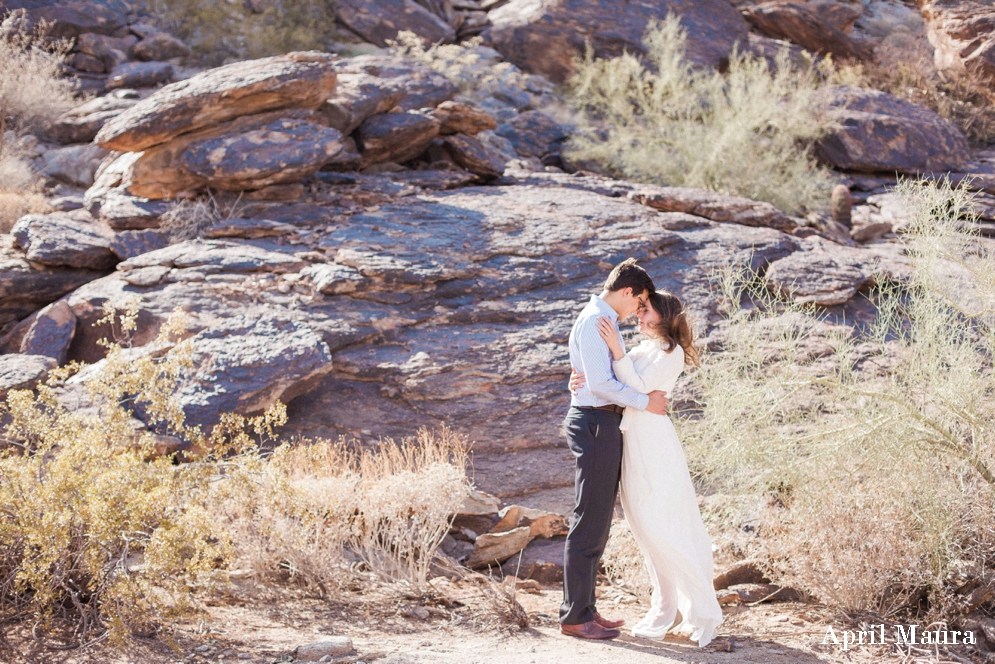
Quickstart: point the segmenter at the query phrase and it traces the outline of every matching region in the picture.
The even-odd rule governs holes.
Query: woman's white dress
[[[668,633],[685,634],[703,647],[710,642],[723,618],[713,587],[713,562],[711,540],[701,518],[685,455],[669,416],[626,408],[620,427],[623,432],[621,499],[626,518],[645,561],[652,583],[651,610],[633,629],[633,636],[661,639]],[[643,393],[659,390],[671,395],[684,366],[684,351],[679,345],[668,353],[658,341],[650,339],[643,342],[614,364],[616,378]],[[682,622],[674,624],[679,610]]]

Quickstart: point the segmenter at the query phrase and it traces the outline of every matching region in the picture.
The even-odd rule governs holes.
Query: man
[[[608,316],[617,328],[619,320],[627,318],[646,305],[647,297],[656,291],[650,276],[630,258],[616,266],[609,275],[601,293],[593,296],[574,324],[569,341],[569,355],[574,371],[585,374],[585,383],[573,395],[564,426],[569,446],[576,459],[574,518],[565,543],[564,600],[560,610],[561,631],[565,634],[586,639],[610,639],[619,636],[623,621],[610,621],[600,616],[595,607],[595,587],[598,566],[608,539],[620,477],[622,456],[622,435],[619,429],[623,410],[626,406],[665,415],[667,400],[663,391],[645,395],[619,382],[614,375],[610,351],[597,330],[598,316]]]

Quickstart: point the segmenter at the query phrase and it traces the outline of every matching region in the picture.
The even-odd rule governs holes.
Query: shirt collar
[[[613,321],[617,322],[618,318],[618,313],[606,302],[598,295],[592,295],[591,303],[595,305],[601,312],[608,316]]]

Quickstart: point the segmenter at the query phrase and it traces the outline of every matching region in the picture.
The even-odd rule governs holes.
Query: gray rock
[[[178,135],[214,125],[241,116],[283,108],[317,108],[332,95],[336,78],[331,55],[315,52],[304,52],[234,63],[206,71],[184,80],[168,85],[105,124],[96,137],[96,142],[106,148],[123,151],[139,151],[166,141]]]
[[[662,211],[675,212],[682,212],[722,222],[734,223],[751,226],[764,226],[790,233],[797,225],[793,220],[769,203],[721,194],[709,190],[688,188],[643,186],[629,192],[627,197],[640,203]]]
[[[211,186],[217,189],[239,191],[299,181],[313,174],[342,150],[341,133],[334,129],[299,119],[285,118],[246,131],[195,142],[185,149],[177,161],[179,166],[202,178]]]
[[[163,62],[127,62],[117,65],[112,69],[105,83],[105,90],[111,90],[125,88],[147,88],[170,82],[173,77],[173,69],[171,64]]]
[[[358,142],[362,153],[363,167],[384,162],[404,162],[415,158],[426,149],[439,132],[439,122],[432,117],[413,111],[403,113],[393,113],[375,116],[364,121],[357,131]]]
[[[341,265],[330,263],[309,266],[300,272],[311,279],[315,289],[321,293],[329,295],[337,295],[355,292],[365,279],[356,269]]]
[[[0,326],[23,318],[90,281],[100,278],[106,272],[100,271],[48,268],[36,263],[29,263],[24,252],[14,246],[14,239],[11,235],[0,236]]]
[[[133,49],[133,56],[139,60],[148,61],[163,61],[179,57],[187,57],[191,52],[188,46],[180,40],[166,33],[158,32],[143,38]]]
[[[75,211],[70,213],[34,214],[25,216],[18,220],[11,232],[17,246],[25,250],[28,261],[48,266],[60,266],[96,270],[106,270],[118,262],[110,247],[110,234],[108,230],[90,221],[82,221],[88,214]]]
[[[5,12],[24,8],[25,13],[19,28],[29,34],[33,33],[40,25],[44,25],[43,34],[50,37],[61,38],[75,38],[87,33],[110,35],[126,25],[129,8],[128,4],[122,0],[3,0],[1,7]],[[12,15],[7,20],[17,18]]]
[[[120,189],[112,189],[105,192],[102,196],[90,198],[88,208],[92,215],[107,223],[110,228],[117,230],[138,230],[159,227],[159,218],[169,210],[169,204],[164,201],[147,199],[130,195]]]
[[[249,414],[262,412],[278,401],[288,401],[314,387],[332,368],[332,359],[327,345],[308,327],[297,322],[272,316],[260,317],[235,316],[194,336],[193,376],[180,388],[178,395],[187,417],[188,424],[214,425],[222,413],[231,412]]]
[[[353,651],[353,644],[351,639],[347,637],[335,637],[322,641],[299,646],[296,650],[294,654],[296,661],[318,661],[325,657],[329,658],[339,657],[351,654]]]
[[[646,54],[643,37],[650,20],[664,20],[669,13],[677,14],[688,34],[687,55],[692,65],[720,67],[726,62],[735,42],[746,44],[749,26],[731,4],[723,0],[662,0],[658,2],[628,3],[622,11],[618,5],[597,0],[549,0],[542,2],[527,0],[512,0],[487,14],[492,26],[484,32],[485,41],[520,68],[531,73],[540,74],[557,83],[563,83],[573,72],[573,58],[582,57],[588,42],[598,58],[618,57],[624,52],[640,55]]]
[[[336,17],[353,31],[361,36],[367,41],[382,47],[387,46],[387,41],[396,39],[399,32],[410,31],[421,37],[428,43],[449,43],[455,40],[455,32],[451,25],[412,0],[339,0],[336,6]]]
[[[46,378],[48,371],[56,367],[56,362],[50,357],[39,355],[6,354],[0,356],[0,398],[4,398],[9,390],[16,389],[31,389]]]
[[[84,198],[81,196],[69,195],[67,196],[60,196],[49,201],[49,206],[56,212],[67,212],[84,208]]]
[[[564,549],[564,541],[562,537],[555,539],[536,539],[530,542],[519,555],[512,555],[502,566],[502,571],[505,576],[515,576],[520,579],[533,579],[544,585],[553,585],[562,583],[563,579]]]
[[[100,163],[109,152],[105,149],[93,144],[67,146],[51,150],[44,153],[44,172],[51,177],[69,184],[84,187],[93,185],[95,173]]]
[[[468,171],[485,178],[494,177],[500,177],[504,171],[504,164],[497,158],[490,154],[486,148],[474,137],[463,134],[457,134],[443,137],[444,145],[456,163]]]
[[[48,135],[57,141],[64,144],[73,143],[86,143],[92,141],[102,126],[109,120],[137,103],[135,99],[125,99],[109,96],[95,98],[89,101],[59,117],[47,131]]]
[[[110,244],[110,249],[120,260],[124,260],[166,247],[169,243],[169,235],[165,232],[158,230],[150,229],[148,230],[128,230],[120,231],[114,234]]]
[[[528,111],[517,116],[505,124],[500,124],[494,133],[509,140],[518,155],[525,157],[542,157],[547,154],[559,151],[559,144],[568,137],[567,132],[557,123],[548,116],[540,111]]]
[[[103,71],[109,71],[117,65],[127,61],[130,57],[133,48],[138,41],[136,37],[130,34],[121,38],[112,37],[93,33],[83,33],[76,40],[75,49],[84,54],[100,61],[104,67]]]
[[[798,303],[825,306],[844,304],[872,279],[873,271],[866,263],[856,259],[850,254],[836,255],[823,251],[801,251],[773,262],[767,271],[765,277],[769,287]]]
[[[831,91],[828,118],[839,125],[838,129],[818,142],[816,152],[819,159],[840,169],[856,171],[881,171],[911,173],[963,170],[970,154],[967,140],[959,128],[950,121],[919,105],[880,91],[848,86],[835,86]]]
[[[237,243],[218,240],[190,240],[137,256],[118,264],[118,270],[125,271],[152,266],[163,266],[180,269],[197,267],[209,271],[240,272],[260,272],[264,271],[277,273],[297,272],[307,264],[291,254],[280,253],[250,244]]]
[[[24,354],[51,357],[60,366],[66,363],[69,347],[75,334],[76,318],[68,304],[65,300],[58,300],[39,311],[35,316],[21,343],[20,352]]]
[[[416,110],[435,107],[457,95],[460,89],[443,75],[427,66],[413,60],[394,56],[364,55],[336,62],[336,71],[343,75],[350,74],[363,74],[384,80],[381,86],[385,91],[404,90],[404,95],[398,103],[402,110]]]

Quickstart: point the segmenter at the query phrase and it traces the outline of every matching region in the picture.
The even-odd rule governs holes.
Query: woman
[[[626,407],[620,427],[623,433],[623,454],[621,484],[621,499],[626,518],[645,561],[652,583],[651,609],[632,631],[635,637],[662,639],[669,632],[687,635],[702,647],[710,643],[723,617],[712,586],[713,564],[711,541],[702,521],[683,449],[669,417]],[[680,300],[672,294],[658,292],[649,298],[649,305],[638,312],[639,330],[648,338],[626,355],[610,319],[599,319],[599,330],[611,351],[618,380],[644,393],[660,390],[671,394],[686,364],[699,365],[689,320]],[[570,387],[583,383],[583,375],[578,375]],[[674,625],[679,610],[682,620]]]

